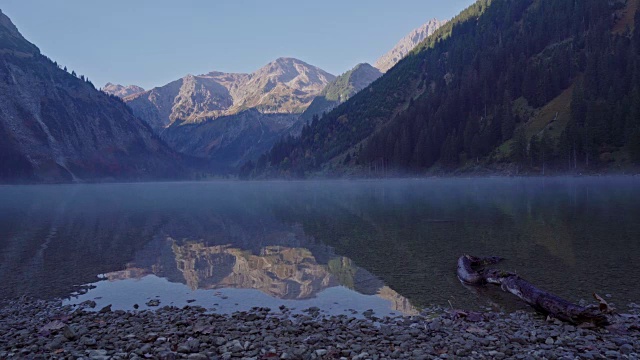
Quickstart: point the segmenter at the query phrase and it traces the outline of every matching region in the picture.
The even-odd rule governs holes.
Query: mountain
[[[331,110],[341,103],[344,102],[360,91],[365,88],[382,75],[381,71],[366,63],[362,63],[357,65],[352,69],[338,77],[326,86],[322,91],[312,102],[300,118],[306,121],[311,121],[314,115],[320,115]]]
[[[102,89],[102,91],[108,94],[123,98],[128,96],[137,94],[146,91],[141,87],[134,85],[125,86],[117,84],[113,84],[109,82]]]
[[[378,69],[382,72],[386,72],[395,65],[415,48],[419,44],[432,34],[439,28],[447,22],[436,19],[433,19],[414,30],[403,38],[388,52],[378,59],[374,65],[374,67]]]
[[[289,137],[279,142],[253,168],[245,167],[243,172],[257,176],[389,176],[403,174],[477,173],[532,174],[637,171],[640,158],[640,20],[637,1],[497,0],[479,0],[429,37],[365,91],[360,92],[316,122],[304,127],[299,138]]]
[[[136,118],[122,101],[97,90],[83,77],[79,78],[59,68],[57,64],[41,54],[38,48],[24,39],[8,17],[0,11],[0,139],[0,182],[64,182],[78,180],[164,178],[184,174],[184,168],[176,164],[183,158],[168,148],[152,131],[146,124]]]
[[[293,58],[279,58],[251,74],[236,74],[216,72],[196,76],[190,75],[158,88],[129,96],[124,99],[138,117],[146,121],[158,132],[177,121],[183,123],[195,123],[224,116],[233,115],[247,109],[255,109],[264,114],[301,114],[328,83],[334,80],[334,76],[314,66]]]
[[[211,171],[218,173],[227,173],[232,172],[245,162],[257,160],[261,155],[270,150],[273,145],[284,136],[291,134],[299,134],[296,125],[300,116],[296,114],[264,114],[253,108],[239,113],[197,123],[180,124],[175,122],[163,131],[161,136],[172,148],[184,154],[200,158],[207,159]]]

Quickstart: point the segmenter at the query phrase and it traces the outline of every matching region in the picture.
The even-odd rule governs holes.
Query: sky
[[[148,89],[165,84],[189,74],[201,74],[213,71],[250,73],[279,57],[294,57],[338,75],[363,62],[373,63],[408,33],[433,18],[451,19],[475,0],[180,0],[120,0],[98,1],[76,0],[53,1],[49,0],[0,0],[0,9],[9,16],[25,38],[39,47],[41,52],[60,64],[87,77],[99,88],[110,82],[126,85],[134,84]]]

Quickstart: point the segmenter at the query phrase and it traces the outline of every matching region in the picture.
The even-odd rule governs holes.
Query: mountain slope
[[[295,125],[298,121],[298,114],[263,114],[254,108],[239,113],[197,123],[185,124],[174,123],[163,131],[161,136],[172,148],[182,153],[201,158],[206,159],[210,170],[219,174],[232,172],[245,162],[255,161],[266,152],[282,137],[295,132]]]
[[[307,122],[311,121],[314,115],[320,115],[325,112],[329,111],[341,103],[344,102],[379,78],[382,74],[379,70],[366,63],[362,63],[357,65],[352,69],[338,77],[326,86],[318,96],[317,96],[300,117]]]
[[[38,48],[24,39],[7,16],[0,12],[0,139],[0,182],[54,182],[78,180],[155,178],[175,176],[185,170],[176,163],[181,157],[172,151],[152,132],[150,128],[132,115],[127,107],[118,99],[96,90],[91,84],[65,72],[39,52]]]
[[[116,96],[122,98],[140,93],[146,91],[141,87],[134,85],[125,86],[117,84],[113,84],[109,82],[102,89],[102,91],[108,94]]]
[[[640,159],[640,17],[636,16],[635,24],[622,33],[612,32],[617,20],[633,2],[589,0],[577,2],[566,0],[480,0],[442,27],[364,92],[360,92],[315,123],[304,128],[300,139],[288,138],[278,143],[253,172],[258,176],[289,176],[359,174],[383,175],[450,171],[485,171],[543,173],[547,171],[605,171],[625,168]],[[564,110],[569,97],[569,111]]]
[[[146,121],[157,131],[170,125],[175,122],[197,123],[206,119],[213,119],[223,116],[236,114],[247,109],[255,109],[266,114],[293,114],[303,112],[313,99],[335,76],[299,60],[290,58],[279,58],[251,74],[232,74],[217,72],[196,76],[190,75],[161,87],[124,98],[136,115]]]
[[[388,52],[378,59],[374,65],[374,67],[378,69],[382,72],[386,72],[395,65],[408,54],[420,43],[435,32],[439,28],[447,22],[436,19],[432,19],[407,35],[402,39]]]

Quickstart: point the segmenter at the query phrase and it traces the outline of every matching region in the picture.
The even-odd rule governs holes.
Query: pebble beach
[[[359,318],[343,315],[325,316],[319,308],[306,309],[302,314],[283,307],[277,309],[259,308],[231,314],[215,314],[202,307],[188,306],[181,308],[166,306],[153,310],[135,311],[111,310],[108,306],[98,310],[90,301],[78,306],[64,305],[59,301],[21,299],[0,302],[0,359],[448,359],[604,359],[636,359],[640,357],[640,308],[633,304],[622,314],[616,316],[614,325],[604,328],[589,328],[571,325],[539,315],[532,311],[520,311],[508,314],[489,312],[483,313],[447,310],[435,310],[418,316],[377,318],[374,313]]]

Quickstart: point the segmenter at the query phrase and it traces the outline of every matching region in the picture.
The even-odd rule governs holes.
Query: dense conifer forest
[[[358,174],[364,175],[419,174],[442,172],[486,171],[531,174],[625,171],[640,162],[640,21],[637,0],[480,0],[437,31],[380,79],[331,112],[310,122],[299,137],[288,137],[278,143],[256,163],[246,163],[241,170],[242,177],[290,176],[301,177],[316,173],[331,175]]]

